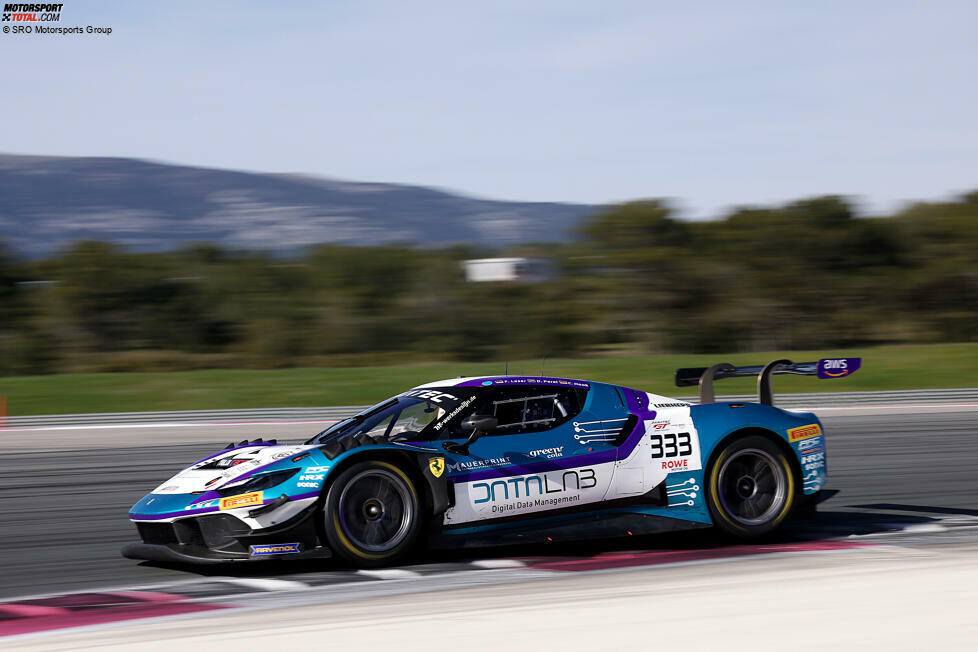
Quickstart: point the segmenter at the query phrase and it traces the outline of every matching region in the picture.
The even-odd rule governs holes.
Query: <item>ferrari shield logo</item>
[[[440,457],[436,457],[429,460],[429,469],[433,476],[437,478],[441,476],[445,469],[445,462],[444,458]]]

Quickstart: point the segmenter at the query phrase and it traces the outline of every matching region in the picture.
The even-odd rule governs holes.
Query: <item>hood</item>
[[[284,494],[293,500],[318,497],[331,464],[316,445],[282,445],[257,441],[231,447],[201,460],[178,473],[145,496],[130,511],[130,518],[137,520],[160,520],[256,506],[273,502]]]
[[[316,446],[300,445],[296,446],[280,445],[268,442],[258,442],[227,449],[199,461],[167,480],[151,492],[155,494],[188,494],[230,487],[249,478],[257,472],[266,471],[270,466],[287,459],[298,456]]]

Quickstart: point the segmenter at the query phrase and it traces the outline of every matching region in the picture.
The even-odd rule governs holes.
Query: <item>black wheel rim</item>
[[[409,488],[403,479],[394,473],[383,469],[368,469],[354,476],[345,486],[340,495],[337,509],[343,534],[359,549],[375,553],[389,552],[404,540],[413,521],[414,506]]]
[[[735,452],[723,461],[718,476],[718,493],[723,509],[734,519],[744,525],[761,525],[770,521],[781,511],[787,497],[787,478],[783,467],[768,453],[759,449],[745,449]]]

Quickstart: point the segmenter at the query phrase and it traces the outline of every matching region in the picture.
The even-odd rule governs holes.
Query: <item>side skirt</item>
[[[428,545],[433,548],[460,548],[561,542],[592,539],[622,537],[711,527],[710,524],[630,511],[610,510],[538,518],[507,523],[497,523],[445,530],[430,537]]]

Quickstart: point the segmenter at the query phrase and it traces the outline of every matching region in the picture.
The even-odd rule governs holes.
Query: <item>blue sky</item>
[[[702,2],[285,2],[65,2],[62,25],[105,25],[115,30],[109,37],[1,36],[0,151],[32,154],[129,156],[194,165],[438,186],[490,198],[598,202],[670,196],[688,217],[712,217],[739,203],[771,203],[824,193],[853,194],[866,212],[888,210],[908,200],[941,198],[978,187],[978,37],[978,2]]]

